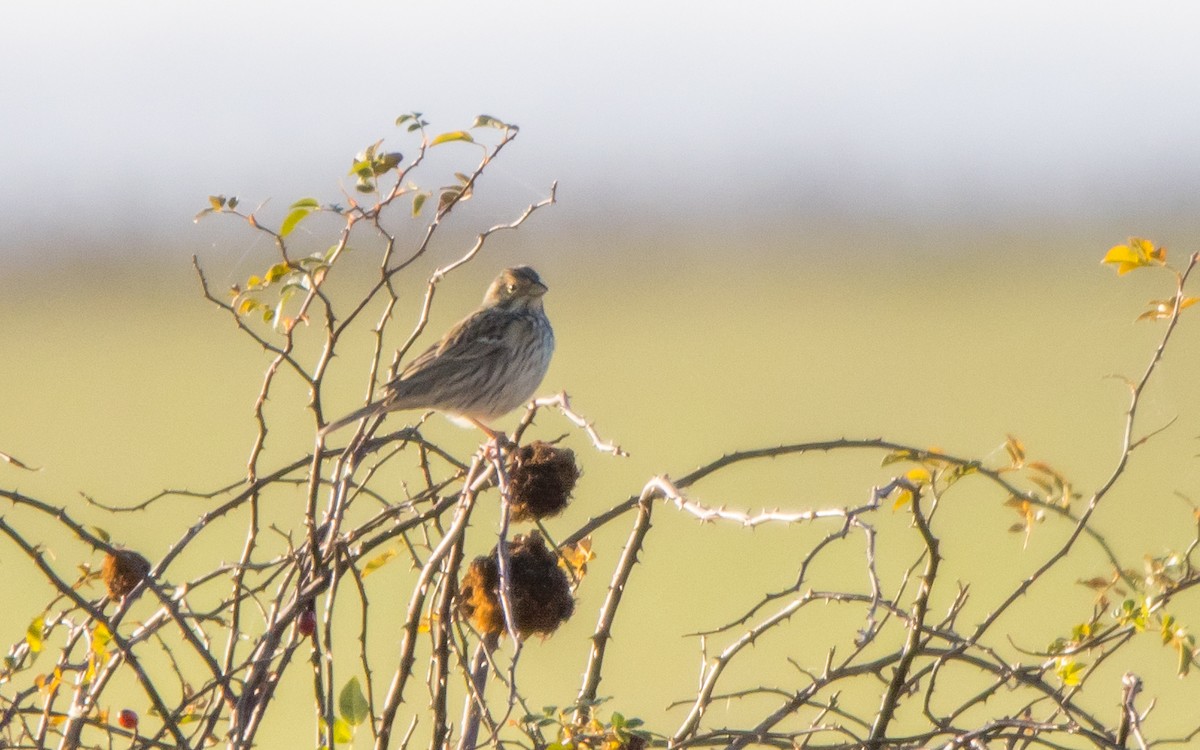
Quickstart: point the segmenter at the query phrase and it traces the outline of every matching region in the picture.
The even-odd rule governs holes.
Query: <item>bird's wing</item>
[[[493,316],[476,313],[461,320],[444,335],[442,339],[427,349],[405,366],[394,382],[408,379],[414,374],[426,369],[434,362],[467,364],[472,360],[482,360],[494,356],[508,345],[509,330],[507,325],[497,325],[498,319]]]
[[[494,316],[477,312],[461,321],[448,331],[443,338],[409,363],[396,378],[387,384],[386,389],[391,396],[418,397],[435,391],[475,370],[478,366],[497,357],[502,357],[505,350],[515,345],[516,331],[512,319],[507,316]]]

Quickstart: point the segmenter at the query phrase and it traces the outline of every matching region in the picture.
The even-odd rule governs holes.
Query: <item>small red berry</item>
[[[297,629],[301,636],[306,637],[310,637],[314,633],[316,625],[316,616],[314,610],[310,609],[305,609],[300,614],[297,621]]]
[[[121,727],[130,730],[136,730],[138,726],[139,720],[137,713],[129,709],[122,709],[118,717],[118,722]]]

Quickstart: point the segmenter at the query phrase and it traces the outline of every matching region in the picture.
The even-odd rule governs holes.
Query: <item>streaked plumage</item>
[[[328,433],[357,420],[391,411],[411,409],[434,409],[484,425],[522,405],[532,397],[547,371],[554,348],[554,335],[541,300],[547,289],[533,268],[521,266],[504,270],[490,285],[479,308],[454,326],[435,344],[410,362],[398,376],[384,386],[382,398],[326,426],[322,432]]]

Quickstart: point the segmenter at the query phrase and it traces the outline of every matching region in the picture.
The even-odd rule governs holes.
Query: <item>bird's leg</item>
[[[488,445],[485,450],[485,457],[491,460],[500,460],[506,451],[516,446],[504,433],[491,428],[480,420],[470,417],[465,417],[468,421],[487,435],[489,439]]]
[[[486,434],[490,438],[494,441],[498,441],[498,437],[503,437],[502,434],[497,432],[481,421],[472,417],[464,416],[466,420]]]

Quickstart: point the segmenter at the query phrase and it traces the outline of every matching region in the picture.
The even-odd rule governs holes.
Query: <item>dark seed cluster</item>
[[[101,577],[111,599],[118,600],[127,595],[146,577],[151,568],[149,561],[141,555],[131,550],[118,549],[105,555],[102,566]]]
[[[547,635],[555,631],[574,612],[574,601],[567,576],[559,566],[556,555],[548,549],[540,533],[533,531],[526,535],[518,535],[509,545],[511,565],[509,582],[515,629],[523,639],[535,634]],[[490,555],[477,557],[470,565],[461,583],[459,603],[459,610],[482,634],[499,634],[505,631],[503,609],[499,594],[500,582],[498,552],[494,547]]]
[[[518,522],[543,519],[559,515],[569,504],[571,494],[581,473],[572,450],[558,447],[541,441],[535,441],[519,448],[511,457],[508,468],[508,480],[511,499],[510,505],[513,520]]]

